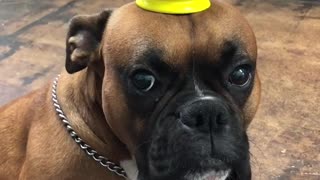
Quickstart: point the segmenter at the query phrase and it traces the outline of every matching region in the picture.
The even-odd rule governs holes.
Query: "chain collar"
[[[71,137],[87,155],[97,162],[105,168],[121,177],[127,178],[127,176],[123,168],[101,155],[91,147],[91,146],[84,142],[74,130],[70,123],[70,122],[64,113],[58,101],[57,96],[57,88],[58,82],[60,75],[58,75],[53,82],[52,91],[52,99],[55,110],[56,111],[59,118]]]

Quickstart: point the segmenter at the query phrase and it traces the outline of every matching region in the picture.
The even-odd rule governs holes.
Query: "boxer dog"
[[[254,35],[246,20],[231,6],[219,1],[213,1],[211,8],[199,13],[184,15],[172,15],[150,12],[142,9],[131,3],[115,10],[107,10],[91,16],[78,16],[72,19],[66,41],[66,70],[57,81],[56,94],[52,95],[52,88],[51,84],[0,108],[0,179],[58,180],[63,179],[93,179],[120,180],[124,178],[109,170],[123,169],[128,179],[149,180],[196,180],[251,179],[249,145],[246,131],[256,111],[259,101],[260,86],[256,68],[257,49]],[[74,132],[61,121],[61,113],[55,111],[63,111],[65,117],[73,128]],[[88,148],[90,144],[89,154],[98,151],[100,160],[93,160],[98,158],[96,154],[90,156],[82,150]],[[81,137],[81,149],[72,137]],[[109,159],[112,165],[107,164],[105,159],[101,161],[102,156]],[[52,100],[56,96],[58,104],[53,105]]]

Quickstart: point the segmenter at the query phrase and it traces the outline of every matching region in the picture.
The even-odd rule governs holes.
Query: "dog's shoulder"
[[[0,146],[1,162],[5,162],[0,164],[0,175],[10,179],[17,179],[17,173],[21,167],[25,158],[28,141],[28,136],[32,123],[37,119],[36,116],[42,115],[44,111],[49,111],[44,108],[48,107],[46,104],[50,102],[50,97],[48,100],[48,94],[49,86],[45,86],[45,87],[31,92],[26,95],[15,100],[11,102],[0,108]]]

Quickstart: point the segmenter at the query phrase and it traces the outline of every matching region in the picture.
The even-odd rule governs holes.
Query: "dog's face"
[[[150,12],[140,9],[134,4],[126,5],[113,12],[110,18],[110,10],[95,16],[81,16],[72,21],[67,44],[67,71],[75,72],[93,64],[103,76],[102,87],[102,105],[107,121],[114,133],[128,148],[132,156],[136,159],[139,171],[139,178],[143,180],[186,179],[223,179],[227,176],[242,179],[250,179],[249,145],[246,130],[253,117],[259,101],[259,81],[255,67],[257,54],[255,39],[250,27],[238,11],[225,4],[215,2],[210,9],[203,12],[189,15],[169,15]]]

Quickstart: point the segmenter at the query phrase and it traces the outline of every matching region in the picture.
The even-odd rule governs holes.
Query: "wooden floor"
[[[275,179],[284,180],[288,179],[315,180],[320,180],[320,0],[314,0],[233,0],[229,0],[241,9],[253,27],[257,37],[259,48],[259,71],[262,82],[262,100],[260,108],[249,133],[251,141],[252,160],[254,172],[254,179]],[[117,7],[129,1],[126,0],[6,0],[0,2],[0,105],[25,94],[33,89],[38,88],[52,79],[64,66],[64,45],[67,22],[73,15],[87,13],[95,13],[106,7]]]

